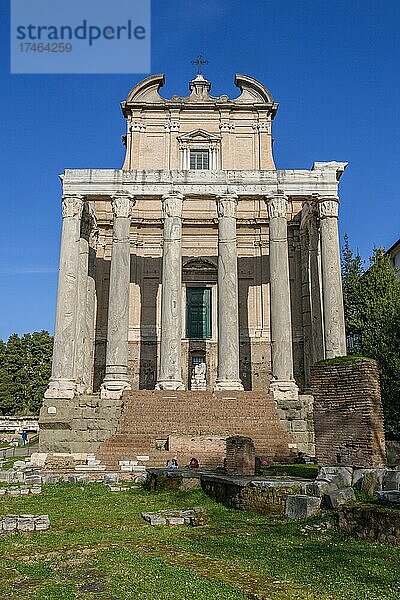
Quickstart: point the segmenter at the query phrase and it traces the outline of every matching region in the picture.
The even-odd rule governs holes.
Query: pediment
[[[213,142],[220,141],[221,137],[217,134],[212,133],[202,129],[197,129],[190,132],[183,134],[178,137],[178,140],[182,142],[190,142],[188,141],[196,142],[200,141],[205,142],[205,141],[209,142]]]

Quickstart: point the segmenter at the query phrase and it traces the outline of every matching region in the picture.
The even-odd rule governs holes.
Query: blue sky
[[[343,0],[152,0],[152,73],[166,72],[166,85],[162,91],[165,96],[186,94],[188,82],[194,73],[190,60],[201,52],[211,61],[205,72],[213,84],[212,93],[237,95],[232,79],[235,72],[247,74],[263,82],[280,105],[274,125],[274,154],[278,168],[310,168],[314,161],[349,161],[349,166],[341,181],[340,231],[349,235],[351,245],[367,258],[374,244],[389,247],[399,236],[400,210],[398,182],[400,171],[400,87],[398,83],[400,58],[400,1]],[[0,224],[0,338],[5,339],[11,334],[46,329],[53,333],[61,220],[59,175],[66,168],[120,168],[122,164],[124,123],[119,103],[145,74],[117,75],[9,75],[9,8],[7,0],[0,0],[1,45],[0,58],[1,93],[0,97],[2,149],[0,155],[2,210]]]

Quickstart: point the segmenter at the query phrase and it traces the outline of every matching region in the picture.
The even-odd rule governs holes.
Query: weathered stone
[[[59,474],[52,473],[49,473],[42,475],[42,483],[45,484],[54,484],[58,483],[61,479],[61,475]]]
[[[385,473],[383,478],[382,489],[386,491],[387,490],[400,490],[400,470],[391,470],[387,469]]]
[[[170,526],[179,525],[184,525],[185,523],[185,519],[181,517],[169,516],[171,517],[166,517],[166,524]]]
[[[331,467],[321,467],[316,480],[323,480],[331,482],[335,485],[338,489],[346,487],[350,487],[352,485],[353,471],[353,467],[346,467],[335,466]]]
[[[34,517],[35,530],[37,531],[41,531],[46,530],[50,527],[50,520],[48,515],[40,515]]]
[[[387,463],[389,467],[400,466],[400,442],[392,440],[386,440]]]
[[[201,489],[201,485],[200,480],[199,478],[183,478],[179,488],[180,491],[190,491],[198,489]]]
[[[21,531],[33,531],[35,528],[34,515],[28,514],[24,515],[19,515],[17,521],[17,529]]]
[[[327,508],[336,509],[339,507],[355,501],[355,496],[353,488],[349,487],[347,488],[343,488],[339,490],[333,491],[325,495],[323,499],[324,504]]]
[[[392,504],[396,505],[400,504],[400,491],[398,490],[394,490],[390,491],[378,491],[377,494],[380,503],[385,504]]]
[[[285,514],[288,518],[295,519],[302,518],[306,518],[317,513],[320,509],[321,503],[321,498],[311,496],[303,495],[290,495],[286,497]]]
[[[3,526],[2,525],[3,530],[8,532],[13,531],[17,529],[17,516],[15,515],[7,515],[2,518]]]
[[[103,482],[106,484],[115,484],[119,482],[119,474],[117,473],[105,473],[103,478]]]

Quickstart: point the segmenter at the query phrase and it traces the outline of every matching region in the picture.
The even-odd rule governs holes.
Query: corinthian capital
[[[233,193],[228,192],[216,198],[217,208],[218,217],[222,218],[223,217],[231,217],[236,218],[236,211],[238,200],[238,196]]]
[[[113,196],[112,201],[112,208],[114,217],[118,217],[129,218],[131,217],[133,206],[134,208],[135,201],[132,196],[127,193],[123,192],[118,192]]]
[[[338,218],[338,207],[339,203],[338,199],[334,197],[326,198],[321,199],[318,203],[318,207],[319,213],[320,218],[333,217]]]
[[[84,204],[83,198],[78,195],[64,195],[62,198],[62,218],[68,217],[72,217],[72,218],[76,217],[79,219],[81,218]]]
[[[182,208],[184,196],[178,192],[172,191],[171,192],[162,196],[162,206],[163,218],[172,217],[177,217],[181,218],[182,214]]]
[[[281,192],[277,192],[266,197],[265,202],[267,206],[269,217],[270,219],[275,218],[281,217],[286,218],[287,209],[288,203],[287,197]]]

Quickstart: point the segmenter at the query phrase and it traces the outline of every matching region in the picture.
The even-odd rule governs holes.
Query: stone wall
[[[385,442],[378,367],[376,361],[370,359],[349,357],[348,360],[338,359],[312,366],[312,387],[314,398],[314,417],[316,452],[318,463],[322,466],[335,465],[339,464],[362,467],[378,467],[385,466]]]
[[[59,399],[45,399],[40,412],[39,423],[40,429],[39,446],[41,452],[72,453],[95,453],[101,442],[108,438],[115,433],[121,415],[122,401],[118,400],[101,399],[98,394],[76,396],[73,400]]]
[[[251,438],[237,436],[233,437],[227,438],[226,443],[226,462],[225,467],[228,474],[241,475],[255,475],[255,451],[254,444]]]
[[[395,508],[387,508],[374,505],[352,505],[340,507],[339,516],[339,526],[342,531],[359,539],[391,544],[400,545],[400,511]]]

